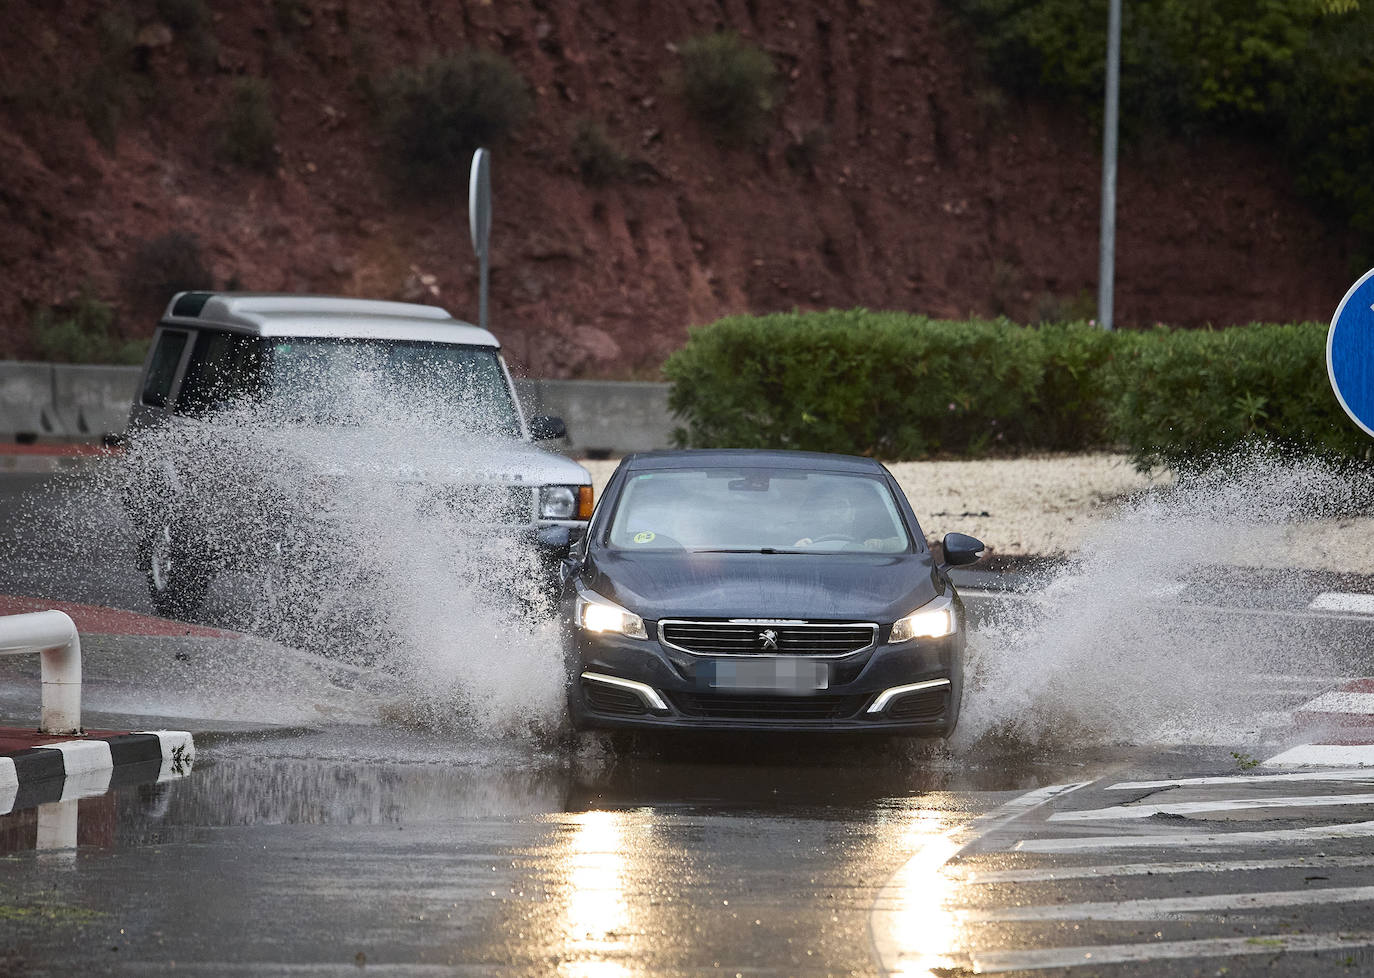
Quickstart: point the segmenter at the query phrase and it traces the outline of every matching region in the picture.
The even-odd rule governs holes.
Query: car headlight
[[[546,486],[539,489],[539,516],[543,519],[565,519],[588,520],[592,517],[594,500],[593,487],[589,485],[579,486]]]
[[[957,622],[952,595],[947,593],[893,624],[888,643],[904,642],[917,638],[940,638],[951,634],[957,629]]]
[[[614,633],[637,639],[647,639],[647,633],[641,617],[591,592],[585,592],[577,596],[575,614],[577,624],[582,630],[595,633]]]
[[[566,486],[545,486],[540,489],[539,500],[539,517],[545,519],[572,519],[577,509],[577,496],[573,488]]]

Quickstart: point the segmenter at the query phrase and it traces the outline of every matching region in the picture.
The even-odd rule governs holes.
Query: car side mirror
[[[540,441],[563,438],[567,437],[567,426],[561,417],[540,415],[534,417],[530,420],[529,427],[532,439]]]
[[[985,545],[979,540],[966,534],[951,532],[944,536],[942,544],[943,558],[945,563],[951,566],[962,566],[975,563],[985,555]]]

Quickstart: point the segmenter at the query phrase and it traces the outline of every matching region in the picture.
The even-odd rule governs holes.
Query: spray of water
[[[1357,512],[1369,496],[1369,480],[1312,460],[1294,462],[1261,452],[1221,462],[1205,471],[1135,497],[1085,545],[1064,569],[1042,576],[1033,598],[1007,603],[970,635],[970,675],[960,727],[951,745],[958,753],[993,743],[1008,747],[1060,749],[1101,744],[1182,743],[1244,743],[1264,734],[1266,711],[1283,676],[1336,676],[1357,668],[1361,649],[1345,645],[1318,620],[1299,614],[1267,614],[1263,608],[1304,608],[1314,580],[1282,572],[1237,574],[1234,568],[1293,567],[1293,551],[1307,542],[1302,527]]]
[[[273,638],[365,672],[353,682],[381,698],[381,722],[468,731],[480,736],[545,735],[562,723],[563,668],[557,630],[550,620],[549,577],[527,535],[513,528],[514,512],[529,513],[531,487],[511,483],[513,440],[500,429],[507,419],[476,425],[480,405],[463,405],[461,428],[456,427],[450,395],[428,397],[424,384],[384,385],[358,371],[345,391],[333,390],[327,415],[301,416],[299,404],[240,401],[193,420],[137,433],[129,452],[105,469],[68,515],[113,510],[117,498],[136,548],[169,557],[167,608],[172,612],[199,604],[213,581],[210,605],[229,588],[236,618],[222,623]]]

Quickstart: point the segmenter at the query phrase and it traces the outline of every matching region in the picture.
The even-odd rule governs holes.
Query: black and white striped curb
[[[93,736],[77,740],[56,742],[19,750],[0,758],[0,816],[46,803],[100,795],[119,785],[159,782],[183,777],[190,773],[194,760],[194,744],[190,734],[182,731],[150,731]]]

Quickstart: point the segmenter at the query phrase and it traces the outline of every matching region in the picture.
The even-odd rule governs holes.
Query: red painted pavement
[[[164,637],[190,637],[239,638],[238,633],[148,616],[131,612],[76,603],[18,596],[0,595],[0,615],[18,614],[50,610],[62,611],[72,618],[79,633]]]
[[[128,731],[87,730],[83,736],[51,736],[37,734],[36,729],[7,728],[0,728],[0,757],[11,755],[27,749],[58,743],[87,739],[97,739],[122,736]]]

